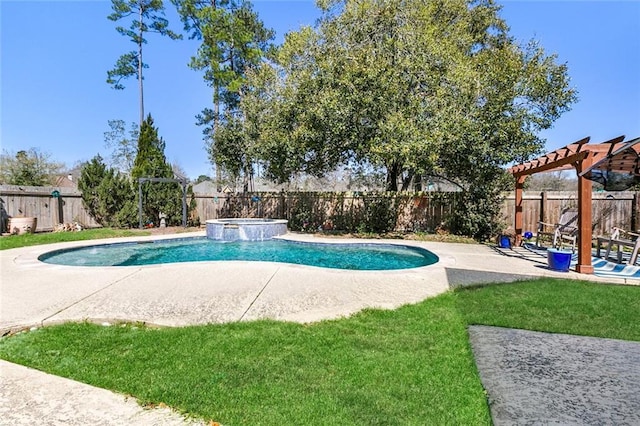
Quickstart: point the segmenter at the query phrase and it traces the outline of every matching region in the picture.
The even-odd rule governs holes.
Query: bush
[[[101,157],[98,155],[82,168],[81,175],[77,186],[81,192],[84,206],[92,217],[102,226],[125,228],[134,226],[137,216],[135,194],[129,179],[115,170],[107,167]]]
[[[363,220],[358,227],[358,232],[368,232],[383,233],[392,231],[395,229],[398,212],[397,196],[381,194],[381,195],[364,196],[364,215]]]

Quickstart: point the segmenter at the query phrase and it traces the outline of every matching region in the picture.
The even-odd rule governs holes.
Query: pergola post
[[[526,179],[526,175],[516,175],[515,194],[515,221],[514,225],[515,231],[515,245],[520,246],[522,242],[523,222],[523,193],[524,183]]]
[[[590,169],[593,163],[593,155],[587,155],[583,160],[578,162],[576,167],[578,174],[578,258],[576,266],[576,271],[580,273],[593,274],[594,270],[592,263],[592,181],[580,175],[583,171]]]

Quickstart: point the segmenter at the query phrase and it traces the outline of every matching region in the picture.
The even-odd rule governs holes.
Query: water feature
[[[268,240],[276,236],[287,234],[287,220],[281,219],[251,218],[220,218],[222,219],[206,220],[206,234],[209,239],[224,241],[261,241]]]

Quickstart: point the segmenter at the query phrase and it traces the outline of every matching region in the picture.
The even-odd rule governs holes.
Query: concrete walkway
[[[485,326],[471,326],[468,331],[483,385],[487,391],[493,421],[496,426],[521,424],[604,425],[640,425],[640,342],[546,333]]]
[[[25,329],[69,321],[138,321],[159,326],[175,326],[252,320],[265,318],[301,322],[309,322],[351,315],[367,307],[395,308],[408,303],[416,303],[454,287],[487,282],[507,282],[540,276],[604,280],[572,272],[562,273],[548,270],[545,266],[518,256],[507,256],[487,246],[409,241],[356,240],[359,242],[380,242],[419,246],[436,253],[440,260],[437,264],[415,269],[396,271],[349,271],[264,262],[205,262],[125,267],[74,267],[45,264],[37,260],[39,255],[56,249],[96,244],[96,241],[68,243],[0,251],[0,331],[2,335]],[[67,381],[3,362],[1,368],[0,402],[12,412],[21,413],[8,424],[85,424],[85,413],[101,414],[91,403],[94,394],[99,402],[106,391],[96,389],[95,394],[82,384],[78,390]],[[170,420],[147,420],[144,409],[130,415],[123,397],[115,395],[117,405],[122,404],[123,417],[92,418],[91,424],[172,424]],[[324,239],[306,235],[288,234],[289,239],[334,243],[345,242],[334,238]],[[176,236],[152,236],[109,240],[109,242],[167,238]],[[72,406],[74,410],[59,410],[60,404]],[[103,414],[118,411],[108,407]],[[616,284],[623,280],[605,280]],[[0,411],[0,423],[6,418]]]

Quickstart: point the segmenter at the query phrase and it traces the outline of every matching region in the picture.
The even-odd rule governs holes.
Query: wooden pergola
[[[523,226],[523,190],[526,177],[535,173],[575,169],[578,176],[578,260],[576,267],[577,272],[589,274],[593,273],[593,267],[591,262],[592,246],[592,182],[593,176],[598,171],[599,176],[615,173],[620,173],[624,175],[640,176],[640,137],[624,142],[625,136],[620,136],[616,138],[602,143],[590,144],[588,137],[546,154],[534,160],[512,167],[508,171],[515,176],[515,220],[516,244],[521,245]]]

